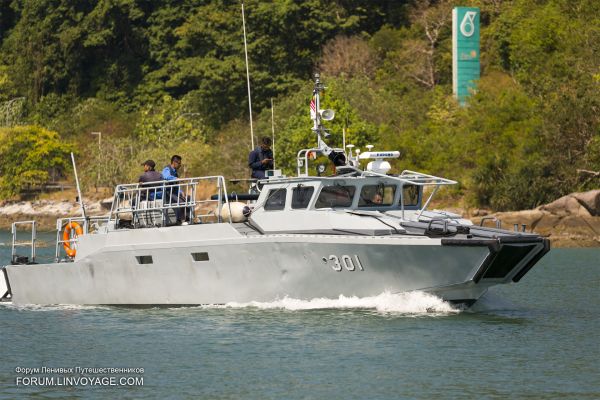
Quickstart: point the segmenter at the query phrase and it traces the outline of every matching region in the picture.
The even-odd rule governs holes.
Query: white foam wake
[[[207,309],[222,308],[228,308],[237,309],[250,308],[270,310],[277,309],[294,311],[328,309],[365,310],[373,310],[379,313],[410,314],[444,315],[450,313],[457,313],[461,311],[450,304],[435,296],[424,292],[414,291],[413,292],[397,293],[384,292],[376,296],[365,297],[347,296],[341,295],[337,298],[316,298],[305,300],[287,297],[268,302],[262,302],[254,301],[242,303],[236,302],[231,302],[224,304],[195,306],[191,308],[203,308]],[[0,303],[1,306],[22,311],[42,311],[112,309],[110,306],[78,305],[15,305],[11,303]],[[191,307],[175,307],[171,309],[188,309]]]
[[[263,309],[305,310],[326,309],[361,309],[374,310],[381,313],[395,313],[410,314],[433,313],[456,313],[460,311],[441,299],[428,293],[417,291],[401,293],[396,294],[385,292],[377,296],[365,297],[359,297],[353,296],[347,297],[341,294],[337,299],[323,298],[314,298],[310,300],[304,300],[287,297],[269,302],[260,302],[254,301],[246,303],[229,302],[223,306],[227,308],[244,308],[249,307]]]

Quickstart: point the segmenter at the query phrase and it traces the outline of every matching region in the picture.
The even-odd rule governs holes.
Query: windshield
[[[353,200],[356,189],[354,186],[324,186],[321,191],[315,205],[316,208],[324,208],[347,207],[352,205]]]
[[[366,185],[362,187],[359,200],[359,207],[372,207],[391,206],[393,203],[395,195],[396,185],[386,185],[380,184],[378,185]]]

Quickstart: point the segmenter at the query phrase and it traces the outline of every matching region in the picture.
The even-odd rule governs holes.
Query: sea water
[[[26,306],[0,305],[0,398],[70,398],[335,399],[462,398],[600,398],[600,249],[553,249],[520,283],[491,289],[470,311],[459,310],[437,298],[420,292],[400,294],[382,293],[376,296],[359,298],[348,295],[333,299],[278,299],[272,302],[231,303],[226,305],[177,308],[130,308],[99,306]],[[0,231],[0,259],[4,264],[10,259],[9,234]],[[55,249],[51,246],[38,250],[42,256],[51,256]],[[39,384],[31,378],[54,378]],[[52,235],[41,236],[50,243]]]

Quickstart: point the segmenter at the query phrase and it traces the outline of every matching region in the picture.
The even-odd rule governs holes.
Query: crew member
[[[139,178],[138,182],[142,184],[143,187],[148,187],[159,186],[158,182],[163,180],[162,174],[155,170],[155,162],[150,159],[145,161],[142,165],[144,168],[144,172]],[[141,200],[146,200],[146,195],[150,201],[162,198],[162,189],[150,189],[152,190],[141,191],[140,196]]]
[[[383,202],[383,197],[381,193],[377,192],[376,192],[373,197],[372,196],[371,203],[374,205],[381,205]]]
[[[265,171],[268,170],[273,169],[273,153],[271,149],[272,142],[269,137],[262,137],[260,146],[250,152],[249,157],[248,164],[252,171],[252,178],[261,179],[265,179]]]
[[[150,159],[141,164],[144,168],[144,172],[139,178],[139,183],[157,182],[163,180],[162,174],[155,170],[156,165],[154,161]]]
[[[186,210],[184,206],[187,202],[187,198],[184,193],[180,193],[178,186],[165,188],[165,194],[164,199],[167,204],[184,204],[180,206],[173,207],[175,211],[178,225],[183,223],[186,219]],[[172,155],[170,164],[164,167],[162,171],[162,178],[167,181],[174,181],[179,179],[178,171],[182,164],[182,157],[178,155]]]
[[[182,162],[182,157],[178,155],[172,155],[170,165],[165,166],[162,171],[162,179],[169,181],[178,179],[178,170],[181,166]],[[173,188],[174,190],[177,188]]]

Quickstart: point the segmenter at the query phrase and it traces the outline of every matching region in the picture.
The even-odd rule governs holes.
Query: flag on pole
[[[314,120],[316,119],[316,107],[314,95],[311,99],[310,106],[311,119]]]

